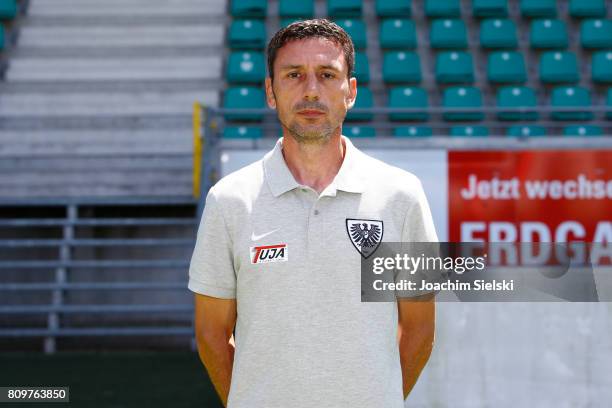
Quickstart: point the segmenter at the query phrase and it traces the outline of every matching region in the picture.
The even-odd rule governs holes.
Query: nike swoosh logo
[[[278,228],[263,234],[257,235],[253,232],[251,236],[251,240],[253,241],[257,241],[279,230],[281,228]]]

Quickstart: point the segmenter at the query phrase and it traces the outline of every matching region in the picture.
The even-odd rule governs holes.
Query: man
[[[357,97],[356,79],[350,75],[354,62],[354,47],[345,30],[326,20],[310,20],[291,24],[274,35],[268,46],[269,77],[265,81],[267,104],[276,111],[284,133],[274,149],[261,160],[221,179],[209,192],[190,269],[189,289],[195,292],[195,326],[199,354],[224,405],[233,408],[401,408],[431,353],[434,333],[434,304],[432,300],[370,303],[361,302],[360,262],[379,241],[437,241],[430,211],[420,183],[413,175],[364,155],[341,135],[343,120]],[[235,328],[235,348],[230,340]]]

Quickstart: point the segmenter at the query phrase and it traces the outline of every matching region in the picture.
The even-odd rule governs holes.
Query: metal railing
[[[128,256],[123,259],[108,259],[104,256],[85,259],[75,256],[75,251],[84,249],[94,251],[119,249],[119,250],[144,248],[157,251],[178,248],[189,254],[194,246],[198,217],[147,217],[85,218],[79,215],[81,207],[94,208],[111,205],[121,206],[186,205],[196,208],[197,202],[193,200],[108,200],[98,202],[94,200],[29,200],[25,202],[7,200],[0,202],[0,229],[3,237],[0,241],[0,317],[5,321],[0,328],[0,338],[40,337],[44,340],[44,352],[51,353],[57,349],[57,339],[63,337],[98,336],[144,336],[148,335],[193,336],[192,321],[193,305],[187,287],[188,256],[144,259]],[[109,302],[70,302],[71,295],[85,292],[97,295],[140,292],[152,293],[161,292],[184,292],[184,302],[130,302],[114,303],[109,296]],[[123,237],[101,238],[82,237],[76,231],[81,229],[104,228],[109,236],[117,234],[117,229],[127,227],[133,230],[140,228],[177,228],[182,236],[154,238],[127,238]],[[47,208],[51,205],[65,210],[66,217],[32,218],[8,216],[7,209],[17,206]],[[5,238],[7,234],[21,235],[22,231],[39,233],[43,229],[61,232],[61,238]],[[55,258],[35,259],[22,255],[15,258],[14,252],[36,249],[55,250],[58,254]],[[133,272],[159,270],[174,279],[130,280]],[[172,315],[179,324],[144,326],[138,318],[150,325],[149,317],[153,314]],[[111,272],[112,280],[107,282],[100,278],[83,281],[78,276],[84,272],[100,271]],[[115,316],[120,324],[107,327],[88,316]],[[85,316],[89,322],[84,326],[63,324],[71,316]],[[44,316],[45,324],[30,324],[37,317]],[[42,274],[52,273],[52,279],[45,281]],[[46,297],[50,300],[42,304],[37,301]],[[6,278],[9,273],[15,275],[10,279]],[[133,319],[122,319],[129,314]]]

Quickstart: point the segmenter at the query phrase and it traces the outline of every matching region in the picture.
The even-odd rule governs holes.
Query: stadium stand
[[[395,108],[426,108],[428,105],[428,97],[426,91],[421,88],[411,87],[398,87],[390,90],[389,103],[390,107]],[[391,113],[389,116],[390,120],[395,121],[426,121],[428,117],[428,114],[424,112],[409,112],[407,113]]]
[[[369,62],[368,58],[366,54],[362,52],[356,52],[355,59],[355,67],[354,74],[357,79],[358,83],[363,84],[367,84],[370,80],[370,69]]]
[[[461,49],[466,48],[468,44],[467,39],[467,29],[465,23],[461,20],[443,19],[445,20],[434,20],[431,25],[430,38],[430,46],[434,49]]]
[[[501,51],[490,53],[488,57],[487,74],[488,81],[492,83],[524,83],[527,78],[525,63],[522,54],[518,52]]]
[[[217,107],[223,86],[221,82],[225,26],[226,4],[216,0],[187,0],[174,3],[140,0],[112,0],[97,2],[74,0],[30,0],[26,14],[20,17],[18,41],[11,49],[5,79],[0,85],[0,157],[3,165],[0,171],[0,197],[28,197],[173,196],[192,197],[192,104],[198,100]],[[1,0],[2,9],[9,2]]]
[[[568,37],[567,28],[565,22],[560,20],[542,19],[544,20],[532,20],[530,27],[530,44],[533,49],[543,49],[558,48],[565,49],[568,45]]]
[[[443,99],[443,106],[446,108],[458,109],[459,108],[478,108],[482,107],[482,95],[480,89],[475,87],[449,87],[444,90]],[[483,119],[484,115],[480,112],[458,111],[460,112],[448,112],[444,113],[444,119],[448,121],[479,121]]]
[[[406,51],[389,51],[384,54],[383,67],[383,79],[385,83],[393,84],[398,83],[417,83],[421,81],[420,57],[417,53]]]
[[[497,95],[497,106],[501,108],[524,108],[535,107],[537,104],[537,100],[535,92],[533,89],[526,87],[505,87],[499,89]],[[498,113],[498,120],[535,120],[539,117],[537,112],[505,112],[503,111]]]
[[[265,27],[267,38],[279,27],[289,23],[299,16],[332,18],[350,33],[357,49],[355,75],[360,86],[359,107],[414,109],[403,113],[349,113],[349,119],[375,131],[376,137],[421,135],[434,134],[471,137],[480,135],[525,137],[547,135],[563,135],[564,128],[549,121],[560,117],[589,118],[591,126],[599,126],[604,134],[609,133],[610,125],[604,122],[605,116],[597,106],[605,104],[606,86],[612,82],[611,65],[612,32],[606,2],[597,0],[555,2],[550,0],[474,0],[470,2],[455,0],[387,1],[319,0],[298,5],[281,0],[276,14],[273,9],[257,20]],[[592,94],[591,101],[595,111],[585,116],[574,116],[555,111],[553,101],[564,104],[555,89],[564,86],[584,88]],[[241,81],[228,73],[239,71],[239,67],[227,67],[229,86],[254,84],[258,82]],[[279,131],[270,120],[263,119],[261,131],[265,135],[277,136]],[[481,126],[453,127],[448,121],[486,121]],[[394,126],[401,121],[423,121],[425,126]],[[233,66],[241,63],[233,53],[227,57],[228,64]],[[244,15],[233,15],[231,25],[243,19]],[[433,113],[447,108],[456,109],[450,112]],[[241,49],[230,42],[232,52]],[[519,125],[508,123],[517,121],[526,122]],[[468,106],[470,111],[456,110]],[[232,101],[229,106],[240,106]],[[424,111],[415,110],[424,106]]]
[[[380,35],[379,39],[381,48],[386,49],[412,49],[416,47],[417,41],[415,25],[413,21],[405,19],[384,19],[381,24]]]
[[[2,0],[0,3],[0,20],[9,20],[14,19],[17,15],[18,9],[18,5],[16,0]]]
[[[570,16],[578,18],[587,17],[605,17],[606,13],[606,7],[605,0],[569,0],[569,12]]]
[[[489,19],[481,21],[480,30],[480,46],[487,49],[516,48],[517,42],[516,25],[512,20],[506,19]]]
[[[375,5],[376,15],[381,18],[392,17],[411,17],[411,0],[376,0]]]
[[[461,7],[460,0],[425,0],[425,15],[430,18],[449,17],[459,17],[461,14]]]
[[[75,294],[89,283],[104,288],[104,279],[139,268],[133,288],[145,291],[135,299],[143,304],[122,304],[121,294],[111,298],[104,313],[119,305],[123,313],[164,308],[143,309],[152,290],[184,290],[184,283],[161,282],[167,275],[150,270],[170,268],[184,278],[187,249],[193,246],[198,202],[191,196],[193,185],[192,111],[195,100],[209,107],[258,109],[250,112],[222,112],[216,117],[203,117],[204,140],[211,140],[218,133],[230,143],[267,146],[280,134],[276,119],[265,115],[263,85],[266,69],[264,49],[271,35],[280,27],[302,17],[331,17],[350,33],[357,49],[355,73],[359,84],[356,107],[349,114],[344,133],[371,145],[378,142],[441,143],[437,146],[537,138],[596,142],[612,134],[612,37],[610,7],[602,0],[524,0],[511,2],[500,0],[325,0],[268,2],[257,0],[185,0],[178,2],[139,0],[109,0],[98,2],[75,0],[31,0],[27,15],[19,17],[22,2],[0,0],[0,17],[7,26],[16,18],[20,39],[13,47],[7,31],[5,46],[10,47],[8,71],[0,87],[0,198],[26,200],[24,206],[42,206],[57,217],[31,220],[1,219],[0,226],[14,232],[20,224],[38,233],[50,225],[61,239],[43,242],[54,248],[53,259],[39,268],[52,272],[41,285],[45,302],[67,289],[73,299],[87,299]],[[72,304],[56,304],[50,309],[39,308],[35,334],[52,340],[59,329],[67,336],[92,335],[96,333],[54,326],[64,313],[76,313]],[[120,252],[124,247],[161,245],[160,258],[146,262],[135,255],[158,251]],[[140,334],[172,333],[191,336],[189,321],[181,327],[141,329]],[[190,305],[176,303],[179,297],[155,294],[171,311],[191,313]],[[0,264],[6,270],[30,267],[13,259]],[[116,253],[127,256],[129,262],[103,262]],[[105,217],[108,205],[122,214],[119,220]],[[22,305],[11,313],[26,314],[33,311]],[[62,271],[82,270],[77,280]],[[139,241],[126,240],[134,226]],[[151,206],[164,217],[147,217]],[[17,292],[5,297],[7,303],[23,295]],[[155,232],[171,239],[150,238]],[[44,204],[35,202],[43,197],[52,200]],[[37,302],[36,291],[27,301]],[[385,108],[406,109],[394,113]],[[103,250],[112,244],[120,249]],[[170,215],[181,212],[182,220]],[[101,232],[97,227],[114,226]],[[3,249],[16,243],[6,241]]]
[[[298,18],[302,19],[314,17],[314,1],[312,0],[294,1],[296,0],[279,0],[279,16],[286,18]]]

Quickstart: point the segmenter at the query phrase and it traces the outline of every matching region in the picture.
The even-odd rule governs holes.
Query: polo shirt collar
[[[364,192],[365,187],[362,174],[359,170],[358,159],[360,152],[351,142],[348,138],[342,136],[346,147],[345,156],[338,173],[330,185],[324,190],[323,194],[335,196],[337,190],[354,193],[360,193]],[[263,162],[265,177],[270,188],[276,198],[284,193],[300,186],[291,173],[284,159],[282,152],[282,136],[277,142],[273,150],[267,153],[263,158]]]

